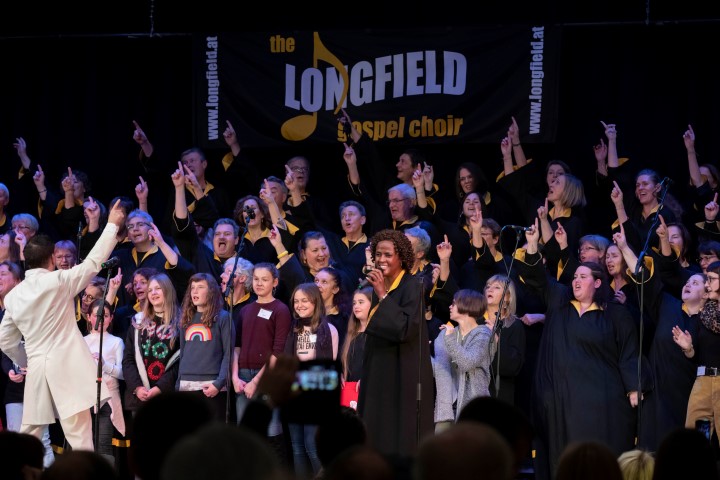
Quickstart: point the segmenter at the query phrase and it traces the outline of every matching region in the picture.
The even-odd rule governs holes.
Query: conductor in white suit
[[[97,403],[97,365],[75,321],[75,297],[101,269],[101,264],[108,259],[117,242],[116,235],[125,218],[118,201],[109,212],[108,221],[99,239],[84,261],[69,270],[55,270],[54,244],[50,238],[44,235],[32,237],[25,246],[26,276],[5,298],[6,313],[0,324],[0,349],[19,365],[27,367],[23,414],[21,432],[41,437],[44,426],[59,419],[66,439],[73,450],[94,450],[90,408]],[[103,383],[101,389],[101,401],[111,396]]]

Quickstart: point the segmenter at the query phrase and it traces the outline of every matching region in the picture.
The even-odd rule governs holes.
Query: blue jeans
[[[288,426],[293,452],[293,459],[295,474],[299,479],[308,479],[313,478],[317,475],[321,468],[321,463],[318,457],[317,452],[315,438],[315,434],[317,430],[317,425],[301,424],[289,424]]]
[[[19,432],[22,423],[23,407],[23,403],[10,403],[6,405],[7,430],[12,431]],[[43,460],[43,464],[45,468],[49,467],[55,460],[54,454],[52,450],[49,430],[48,426],[45,426],[41,440],[45,448],[45,452]]]
[[[272,418],[268,428],[267,436],[275,436],[280,435],[283,433],[279,410],[277,408],[273,410]],[[239,424],[249,401],[249,399],[242,393],[240,394],[236,394],[236,409],[237,423]],[[246,382],[250,382],[261,369],[239,369],[238,375],[240,379]]]

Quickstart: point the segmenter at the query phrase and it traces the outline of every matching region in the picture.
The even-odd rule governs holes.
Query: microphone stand
[[[500,345],[501,333],[504,321],[500,318],[502,312],[505,307],[505,297],[508,290],[510,279],[510,275],[515,258],[512,254],[510,263],[506,271],[506,278],[496,314],[496,319],[492,330],[488,348],[488,354],[491,358],[490,365],[492,368],[492,348],[496,335],[498,339],[497,344],[497,362],[494,380],[495,388],[495,397],[499,398],[500,382],[500,363],[501,359],[500,350]],[[513,251],[517,250],[521,237],[522,231],[518,229],[516,232],[516,238],[515,247]],[[503,226],[501,231],[507,228],[507,226]]]
[[[647,255],[650,239],[658,224],[660,213],[664,205],[665,198],[669,189],[669,185],[665,185],[665,179],[661,183],[661,191],[662,195],[652,223],[648,231],[642,251],[640,252],[634,273],[636,278],[640,277],[639,290],[639,348],[637,364],[637,390],[638,394],[637,417],[637,437],[640,438],[641,429],[642,407],[642,363],[643,347],[644,325],[644,289],[646,269],[644,267],[644,259]]]
[[[78,226],[77,239],[77,264],[82,263],[82,259],[80,253],[82,234],[82,221],[80,221]]]
[[[416,389],[416,446],[420,444],[421,436],[421,413],[422,391],[422,338],[423,340],[422,330],[418,330],[418,377]],[[425,293],[424,278],[422,274],[418,274],[417,278],[420,284],[420,328],[424,329],[428,328],[426,324],[425,315],[424,297]]]
[[[243,228],[239,243],[235,253],[235,258],[232,270],[227,283],[224,295],[228,300],[230,321],[234,322],[233,312],[234,306],[234,281],[240,254],[244,242],[248,227],[247,228],[247,221],[246,224]],[[231,376],[232,368],[232,364],[229,364],[229,369],[227,377],[226,386],[227,391],[226,402],[225,423],[228,424],[230,415],[230,398],[231,388],[233,388]]]
[[[91,325],[91,329],[93,328],[99,332],[99,339],[98,356],[96,380],[97,386],[96,413],[95,411],[94,426],[95,431],[94,440],[94,449],[97,454],[99,451],[99,420],[101,405],[101,391],[103,371],[102,372],[103,358],[102,354],[103,350],[104,326],[104,303],[107,296],[109,285],[111,268],[107,268],[107,276],[102,296],[103,302],[102,306],[100,308],[100,315],[96,310],[96,321],[95,326]]]

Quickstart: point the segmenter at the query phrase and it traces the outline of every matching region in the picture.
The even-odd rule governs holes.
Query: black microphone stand
[[[505,307],[505,298],[511,277],[510,275],[515,258],[514,253],[511,257],[510,265],[506,269],[506,278],[496,314],[496,319],[492,330],[488,348],[488,354],[491,358],[490,363],[492,367],[492,348],[497,334],[498,339],[497,344],[497,358],[496,371],[494,372],[495,396],[497,399],[499,397],[500,383],[500,367],[501,357],[500,353],[501,341],[501,334],[504,321],[501,317],[502,312]],[[516,232],[516,240],[513,252],[517,250],[523,231],[518,229]],[[501,231],[507,228],[507,226],[503,226]]]
[[[234,306],[234,280],[240,255],[244,242],[248,227],[247,228],[247,221],[246,224],[243,228],[238,246],[235,252],[235,258],[232,271],[228,279],[224,295],[228,300],[230,321],[234,322],[233,312]],[[232,361],[229,365],[229,369],[226,384],[227,393],[226,398],[226,402],[225,423],[228,424],[230,415],[230,405],[231,389],[233,388],[231,374],[232,376]]]
[[[82,263],[82,259],[80,254],[81,250],[82,228],[82,221],[79,221],[77,236],[77,264]]]
[[[423,340],[422,330],[418,330],[418,377],[416,389],[416,445],[420,445],[421,435],[421,417],[422,389],[422,338]],[[420,284],[420,329],[428,329],[426,324],[425,315],[424,295],[425,295],[424,277],[421,273],[416,276]]]
[[[644,266],[644,259],[647,255],[650,239],[655,231],[659,222],[660,213],[664,205],[665,198],[669,189],[669,184],[665,185],[665,179],[661,183],[661,197],[652,223],[648,231],[643,248],[639,255],[634,273],[636,278],[640,277],[639,290],[639,347],[637,365],[637,393],[638,397],[637,414],[637,435],[640,439],[641,428],[642,408],[642,363],[643,347],[644,325],[644,292],[645,276],[646,270]]]
[[[107,268],[107,276],[102,297],[103,303],[99,309],[100,313],[96,310],[96,320],[95,325],[91,325],[91,329],[93,328],[99,332],[99,339],[98,356],[96,380],[97,384],[97,390],[96,409],[94,421],[94,427],[95,431],[94,438],[94,449],[97,454],[99,451],[99,420],[101,405],[101,394],[103,357],[102,355],[103,349],[104,327],[104,303],[107,296],[109,285],[111,268]]]

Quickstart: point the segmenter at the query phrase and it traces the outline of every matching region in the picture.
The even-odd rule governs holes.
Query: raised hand
[[[529,227],[529,229],[525,232],[525,236],[528,244],[533,244],[537,246],[539,239],[540,233],[539,224],[539,220],[540,219],[536,218],[533,225]]]
[[[675,325],[672,329],[673,338],[674,342],[678,345],[685,351],[689,350],[692,345],[692,335],[686,330],[683,331],[679,326]]]
[[[716,221],[717,216],[719,207],[717,202],[718,198],[718,193],[716,192],[712,201],[707,204],[704,208],[705,212],[705,218],[707,222],[712,222]]]
[[[68,167],[68,175],[62,180],[61,184],[64,192],[68,193],[69,192],[73,193],[73,186],[75,181],[75,177],[70,167]]]
[[[164,239],[157,226],[153,223],[151,223],[148,231],[148,235],[151,241],[157,245],[164,243]]]
[[[417,168],[413,173],[412,180],[413,186],[416,190],[420,189],[424,189],[424,182],[423,173],[419,166],[419,164]]]
[[[45,176],[44,172],[38,163],[37,170],[33,176],[33,180],[39,192],[46,190],[45,185]]]
[[[507,136],[509,139],[511,144],[520,144],[520,134],[518,125],[516,121],[515,117],[511,117],[512,120],[507,132]]]
[[[452,252],[452,245],[449,241],[447,235],[444,235],[444,241],[437,244],[436,248],[438,257],[440,261],[449,260],[451,256]]]
[[[622,250],[627,247],[627,243],[624,228],[621,223],[620,227],[620,231],[613,234],[613,242],[617,245],[620,250]]]
[[[297,189],[297,184],[294,173],[288,165],[285,165],[286,172],[286,176],[284,180],[286,186],[290,192],[292,192]]]
[[[657,228],[656,229],[656,233],[661,241],[668,238],[668,229],[666,224],[662,215],[658,215],[659,220],[659,224]]]
[[[511,137],[506,136],[501,140],[500,145],[501,153],[504,155],[502,156],[511,155],[512,151],[512,142],[510,138]]]
[[[115,224],[119,228],[121,228],[125,221],[125,212],[121,206],[121,202],[119,198],[111,209],[108,215],[108,222]]]
[[[121,286],[122,280],[122,272],[120,267],[118,267],[118,271],[116,275],[110,279],[109,286],[109,290],[113,292],[117,292]]]
[[[275,202],[275,199],[271,192],[271,188],[267,179],[267,177],[264,181],[264,186],[259,193],[259,197],[265,204],[270,205]]]
[[[693,129],[691,125],[688,125],[688,130],[685,131],[683,135],[683,139],[685,146],[688,151],[694,151],[695,147],[695,134]]]
[[[136,185],[135,190],[136,195],[140,204],[147,204],[148,195],[149,191],[148,190],[147,184],[144,180],[142,176],[139,176],[139,183]]]
[[[357,158],[354,149],[346,143],[344,143],[345,150],[343,156],[343,158],[348,166],[354,165],[357,164]]]
[[[98,225],[101,211],[99,206],[92,196],[88,196],[87,200],[84,204],[84,214],[88,223],[91,224]]]
[[[605,130],[605,134],[609,141],[613,141],[617,139],[617,134],[616,125],[614,124],[606,124],[605,122],[601,121],[602,126]]]
[[[229,120],[226,120],[226,124],[227,126],[223,133],[223,136],[227,145],[231,146],[238,143],[237,136],[233,126]]]
[[[559,245],[561,250],[563,250],[568,247],[568,242],[567,233],[560,222],[558,222],[557,227],[554,232],[554,236]]]
[[[185,184],[185,176],[183,167],[182,162],[178,161],[178,168],[171,174],[171,178],[172,182],[176,189],[179,188],[184,188]]]
[[[616,181],[612,181],[614,186],[611,192],[611,200],[616,207],[623,207],[623,193]]]
[[[135,128],[133,134],[133,140],[141,146],[148,143],[148,139],[146,135],[142,129],[134,119],[132,122]]]
[[[422,173],[424,181],[425,191],[431,191],[433,187],[434,174],[434,170],[432,165],[427,164],[427,162],[424,162],[424,167]]]
[[[29,169],[31,161],[27,153],[27,146],[26,142],[22,137],[18,137],[13,145],[17,152],[19,158],[24,169]]]
[[[546,197],[545,200],[544,205],[541,205],[537,210],[537,217],[542,221],[543,221],[547,220],[548,210],[548,200]]]

